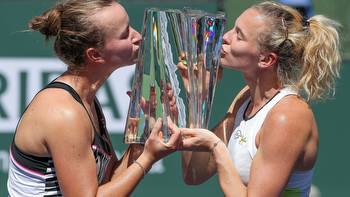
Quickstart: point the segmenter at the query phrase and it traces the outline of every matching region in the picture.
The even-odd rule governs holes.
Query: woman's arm
[[[148,139],[147,140],[142,153],[137,159],[136,162],[132,162],[130,166],[127,164],[134,156],[138,155],[130,154],[123,157],[123,161],[121,165],[117,167],[116,171],[118,171],[117,176],[113,177],[112,181],[102,186],[103,187],[112,187],[115,189],[108,188],[108,192],[113,195],[116,190],[121,191],[126,191],[122,193],[118,193],[118,196],[124,196],[122,194],[126,193],[125,197],[126,196],[129,196],[137,184],[139,182],[152,166],[155,162],[173,152],[177,150],[180,135],[179,131],[170,129],[170,131],[172,134],[169,140],[166,144],[162,142],[163,138],[159,135],[162,125],[162,120],[158,119]],[[140,146],[133,146],[136,147],[136,150],[139,151]],[[101,196],[104,196],[108,193],[105,193]],[[135,170],[137,175],[135,177]]]
[[[66,106],[55,106],[54,112],[50,113],[50,120],[45,124],[48,134],[45,141],[52,157],[54,161],[55,168],[60,188],[64,196],[129,196],[144,175],[145,171],[149,169],[157,160],[176,150],[176,145],[179,134],[173,134],[167,144],[163,143],[158,136],[161,126],[161,121],[157,122],[149,138],[146,143],[144,151],[136,161],[120,172],[120,176],[115,177],[109,182],[99,187],[98,185],[95,159],[91,148],[92,136],[92,127],[86,114],[80,108],[73,110],[75,106],[68,107]]]
[[[64,196],[94,196],[97,194],[98,186],[96,166],[95,159],[91,147],[93,129],[85,112],[77,104],[65,105],[61,104],[54,106],[50,113],[50,117],[42,121],[42,123],[47,133],[45,141],[47,147],[53,160],[60,189]]]
[[[142,153],[144,149],[144,145],[142,144],[130,144],[127,149],[124,153],[122,157],[116,162],[111,180],[118,178],[122,173],[124,171],[137,159],[139,158]]]
[[[207,152],[202,152],[182,151],[182,163],[183,175],[185,183],[193,185],[194,184],[200,184],[209,179],[212,175],[216,173],[216,165],[214,160],[211,154]],[[233,101],[225,117],[214,127],[213,131],[218,138],[219,138],[227,145],[233,129],[235,116],[238,110],[242,103],[246,100],[249,95],[249,90],[247,85],[240,91]]]

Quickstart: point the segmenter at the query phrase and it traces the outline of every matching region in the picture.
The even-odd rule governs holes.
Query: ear
[[[85,50],[86,54],[86,58],[88,62],[95,63],[104,63],[104,59],[99,51],[95,48],[89,48]]]
[[[278,57],[279,56],[275,53],[271,52],[270,53],[260,54],[259,57],[259,64],[258,62],[259,67],[263,68],[267,68],[272,67],[276,64]]]

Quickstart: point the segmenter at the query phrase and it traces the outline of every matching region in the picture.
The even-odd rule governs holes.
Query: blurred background
[[[45,43],[43,38],[40,34],[27,31],[27,23],[34,15],[38,15],[56,3],[52,0],[0,0],[0,156],[0,196],[7,196],[7,190],[6,186],[9,157],[8,151],[17,122],[25,107],[37,91],[62,71],[66,68],[54,56],[51,43]],[[346,101],[350,101],[350,90],[345,86],[350,86],[350,4],[348,0],[316,0],[310,1],[294,0],[281,0],[297,8],[306,15],[323,14],[342,23],[341,34],[343,63],[341,73],[341,77],[338,81],[336,95],[332,99],[322,102],[311,104],[318,123],[320,138],[320,148],[313,181],[314,189],[312,193],[316,196],[330,197],[339,196],[349,196],[350,181],[346,180],[350,174],[350,158],[346,150],[346,145],[350,138],[350,129],[346,121],[350,121],[346,113],[350,108]],[[136,189],[132,196],[200,196],[205,197],[222,196],[216,177],[198,186],[187,186],[182,182],[180,153],[176,153],[155,164],[153,168]],[[251,5],[259,1],[249,0],[147,0],[121,0],[120,2],[125,8],[129,14],[131,24],[136,30],[141,31],[144,9],[149,7],[176,8],[189,7],[195,9],[201,9],[209,12],[224,11],[227,17],[226,31],[232,27],[237,16]],[[131,66],[112,75],[108,81],[98,94],[107,117],[107,125],[110,131],[117,154],[121,155],[127,146],[122,143],[123,132],[129,99],[125,91],[130,89],[134,70]],[[222,80],[218,83],[215,96],[210,127],[214,126],[224,115],[234,96],[243,87],[244,82],[239,73],[225,69]]]

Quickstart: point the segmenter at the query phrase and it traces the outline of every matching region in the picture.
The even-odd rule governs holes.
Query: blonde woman
[[[205,181],[217,172],[222,191],[227,196],[257,196],[261,197],[284,196],[308,196],[312,182],[312,178],[318,150],[318,136],[317,125],[312,111],[309,105],[311,101],[324,98],[329,94],[334,92],[335,81],[339,74],[340,65],[339,40],[337,29],[337,23],[321,15],[316,15],[305,21],[296,10],[284,5],[273,2],[262,2],[252,6],[241,14],[235,22],[235,26],[224,35],[222,50],[221,63],[224,67],[236,70],[242,73],[247,85],[236,97],[224,119],[211,131],[200,129],[180,129],[183,138],[182,147],[184,151],[182,155],[184,180],[188,184],[199,184]]]

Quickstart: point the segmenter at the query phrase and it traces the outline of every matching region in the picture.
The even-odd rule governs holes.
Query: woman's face
[[[234,27],[223,35],[223,43],[221,53],[221,63],[223,67],[231,68],[245,72],[248,72],[252,70],[256,70],[258,63],[260,54],[258,48],[258,35],[265,30],[265,17],[256,10],[251,8],[249,8],[238,17],[240,18],[237,19]]]
[[[141,35],[129,25],[129,19],[127,14],[125,10],[121,5],[117,3],[113,3],[112,6],[107,7],[96,15],[97,19],[100,23],[101,27],[106,29],[105,33],[105,43],[104,47],[100,51],[102,56],[107,64],[120,67],[121,66],[130,65],[135,63],[137,58],[139,48],[141,39]]]

